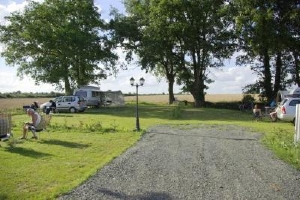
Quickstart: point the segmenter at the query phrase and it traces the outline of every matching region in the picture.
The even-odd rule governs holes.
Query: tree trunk
[[[194,107],[200,107],[204,106],[205,101],[204,90],[204,84],[200,81],[194,83],[194,86],[192,91],[190,91],[194,99]]]
[[[172,104],[175,100],[173,88],[174,86],[174,81],[170,81],[169,79],[168,85],[169,99],[169,104]]]
[[[65,94],[68,95],[72,95],[72,92],[74,91],[72,91],[68,77],[65,77],[65,81],[64,79],[65,85]]]
[[[272,75],[271,77],[270,62],[270,58],[268,53],[268,49],[266,48],[265,47],[263,54],[264,54],[263,57],[264,72],[263,70],[264,75],[264,79],[263,86],[265,90],[266,94],[267,101],[270,101],[273,97],[273,93],[271,83]]]
[[[205,100],[203,92],[199,91],[201,90],[197,90],[193,92],[191,92],[191,93],[194,99],[194,107],[197,107],[198,108],[203,106],[205,101]]]
[[[296,83],[299,88],[300,86],[300,79],[299,75],[300,71],[300,65],[299,56],[297,52],[295,52],[293,53],[295,65],[295,83]]]
[[[281,54],[282,56],[281,52],[278,52],[276,56],[277,56],[276,59],[276,64],[275,77],[274,84],[273,97],[276,98],[276,96],[277,92],[281,89],[280,87],[282,72],[281,74],[282,70],[282,61]]]

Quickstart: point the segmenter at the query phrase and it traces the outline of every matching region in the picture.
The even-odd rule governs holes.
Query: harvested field
[[[211,102],[228,102],[239,101],[243,98],[243,94],[208,94],[205,96],[205,100]],[[140,95],[139,97],[139,101],[142,102],[162,103],[168,103],[168,100],[169,96],[167,95]],[[192,95],[175,95],[175,98],[180,101],[183,101],[194,102]],[[125,97],[125,101],[135,101],[136,96],[128,96],[130,97]],[[254,98],[258,99],[256,94]]]
[[[40,103],[40,104],[48,101],[52,98],[9,98],[7,99],[0,99],[0,109],[4,109],[21,108],[25,105],[29,105],[34,101],[36,101]],[[243,94],[209,94],[205,97],[206,101],[215,102],[226,102],[239,101],[243,98]],[[141,102],[158,103],[168,103],[168,100],[169,96],[167,95],[139,95],[139,101]],[[180,101],[184,101],[185,100],[189,102],[194,102],[192,95],[175,95],[175,98]],[[135,101],[136,97],[134,96],[126,96],[124,101]]]
[[[52,98],[8,98],[6,99],[0,99],[0,110],[3,109],[21,108],[25,105],[30,105],[35,101],[36,101],[40,104],[41,104],[50,100]]]

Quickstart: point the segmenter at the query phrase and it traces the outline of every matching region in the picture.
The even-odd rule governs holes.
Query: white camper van
[[[87,106],[91,106],[100,107],[101,101],[101,95],[102,95],[99,87],[93,86],[84,86],[82,87],[74,90],[73,95],[78,96],[85,98]]]

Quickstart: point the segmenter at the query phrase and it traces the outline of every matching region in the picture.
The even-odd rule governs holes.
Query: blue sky
[[[237,67],[234,60],[227,60],[225,63],[225,67],[221,69],[214,69],[210,71],[209,77],[216,81],[208,86],[211,88],[206,93],[213,94],[238,94],[242,93],[242,87],[255,81],[256,75],[251,72],[250,67]],[[101,81],[100,88],[102,90],[120,90],[124,93],[135,93],[135,88],[130,86],[129,79],[133,76],[137,81],[141,76],[146,80],[144,86],[139,88],[139,93],[143,94],[152,93],[168,93],[168,86],[165,80],[158,80],[155,77],[140,70],[138,66],[133,64],[129,66],[128,70],[119,72],[116,77],[108,77],[108,80]],[[0,92],[11,92],[15,91],[30,92],[46,92],[55,91],[54,87],[48,84],[44,84],[36,86],[30,77],[26,77],[22,80],[16,76],[17,67],[6,66],[4,58],[0,57]],[[4,17],[5,15],[9,15],[10,12],[23,9],[26,4],[27,4],[25,0],[2,0],[0,3],[0,23],[5,24]],[[112,6],[124,12],[124,8],[122,4],[122,0],[96,0],[95,3],[99,8],[102,18],[108,21],[110,8]],[[175,92],[180,92],[181,87],[174,85]],[[0,52],[4,46],[0,43]],[[121,52],[120,54],[120,59],[124,58]]]

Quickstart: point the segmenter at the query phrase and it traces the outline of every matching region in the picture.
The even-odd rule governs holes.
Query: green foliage
[[[298,168],[300,167],[300,145],[295,145],[293,141],[293,135],[291,134],[287,134],[286,129],[280,128],[276,128],[278,129],[272,129],[271,133],[266,134],[264,138],[263,137],[263,142],[273,150],[280,158],[285,160]]]
[[[174,119],[178,119],[182,117],[182,113],[184,110],[184,105],[186,105],[182,102],[180,102],[176,105],[175,105],[171,111],[171,115]]]
[[[130,37],[126,31],[124,37],[133,42],[129,49],[135,52],[140,58],[140,62],[144,69],[149,70],[153,70],[156,75],[165,77],[170,84],[170,95],[172,98],[173,84],[176,83],[183,86],[183,90],[191,93],[195,100],[195,106],[198,107],[204,103],[204,90],[208,88],[206,84],[211,83],[207,71],[209,67],[219,67],[223,65],[223,59],[228,57],[233,53],[234,49],[233,19],[231,15],[230,6],[222,1],[200,0],[180,1],[176,0],[162,1],[147,1],[125,0],[126,10],[130,14],[122,19],[125,21],[137,22],[128,30],[139,34],[133,34],[134,37]]]
[[[253,96],[249,94],[245,94],[244,96],[243,94],[243,97],[241,101],[242,102],[247,103],[251,103],[255,102],[255,98]]]
[[[239,108],[239,102],[205,102],[205,107],[210,108],[225,109],[238,110]]]
[[[104,21],[100,19],[100,16],[95,5],[90,1],[74,0],[70,1],[58,0],[47,0],[40,3],[33,1],[29,1],[23,12],[14,12],[5,19],[9,22],[0,26],[0,41],[4,44],[5,48],[1,55],[5,58],[8,64],[18,66],[18,76],[28,75],[38,83],[49,83],[57,86],[58,90],[64,87],[66,94],[71,94],[74,87],[91,83],[98,83],[99,80],[106,77],[107,72],[111,73],[115,71],[115,61],[118,57],[112,52],[113,44],[105,34],[107,28]],[[105,67],[100,67],[99,62],[105,63]]]
[[[246,93],[251,93],[257,88],[264,89],[267,101],[273,100],[274,96],[279,90],[283,90],[292,83],[299,85],[300,81],[298,64],[299,58],[299,48],[298,48],[300,41],[296,30],[299,30],[299,23],[295,21],[299,20],[300,16],[299,12],[295,13],[296,10],[299,11],[299,1],[288,0],[284,2],[278,1],[254,1],[234,0],[233,3],[237,12],[236,19],[236,30],[240,40],[239,43],[239,49],[244,51],[246,53],[238,56],[237,63],[242,65],[249,64],[251,65],[251,69],[257,74],[257,79],[255,83],[248,85],[244,88]]]

